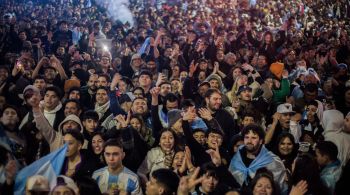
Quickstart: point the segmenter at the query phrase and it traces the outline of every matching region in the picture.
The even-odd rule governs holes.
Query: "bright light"
[[[102,47],[104,51],[109,51],[109,48],[105,45],[102,46]]]

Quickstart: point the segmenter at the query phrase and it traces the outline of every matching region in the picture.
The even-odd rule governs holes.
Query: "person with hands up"
[[[180,195],[187,195],[195,191],[195,187],[203,181],[204,177],[205,176],[198,177],[199,175],[200,169],[201,168],[197,167],[192,175],[188,176],[184,176],[180,178],[179,187],[178,185],[177,194]]]

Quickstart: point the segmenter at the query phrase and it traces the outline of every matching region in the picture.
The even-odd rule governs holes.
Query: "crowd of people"
[[[45,156],[67,146],[60,174],[51,185],[52,178],[39,174],[28,177],[24,194],[65,194],[69,195],[102,194],[141,194],[154,195],[187,194],[300,195],[347,194],[346,182],[350,180],[350,80],[349,74],[350,56],[350,2],[346,0],[292,0],[233,0],[131,1],[128,6],[134,18],[132,22],[114,19],[108,11],[111,1],[101,4],[93,0],[41,0],[27,1],[1,0],[0,15],[0,194],[14,194],[16,183],[16,175],[23,169]]]

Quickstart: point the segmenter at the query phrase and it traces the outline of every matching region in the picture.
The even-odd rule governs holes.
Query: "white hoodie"
[[[340,111],[336,110],[328,110],[323,113],[322,123],[324,130],[324,136],[326,141],[330,141],[332,142],[337,146],[338,150],[338,158],[341,162],[342,166],[344,167],[347,162],[350,158],[350,134],[344,132],[343,129],[344,121],[344,117],[342,113]]]

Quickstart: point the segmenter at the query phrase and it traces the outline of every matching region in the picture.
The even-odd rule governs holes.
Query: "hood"
[[[208,82],[212,79],[216,79],[219,83],[219,89],[221,92],[225,92],[226,90],[224,86],[223,87],[223,83],[222,80],[220,76],[216,74],[212,74],[210,75],[204,80]]]
[[[336,110],[328,110],[323,112],[322,123],[323,129],[324,127],[325,132],[334,131],[338,131],[342,129],[343,127],[344,120],[344,116],[340,111]]]
[[[60,132],[64,131],[62,129],[63,124],[68,121],[73,121],[79,124],[81,130],[80,131],[82,134],[83,130],[83,126],[80,119],[79,118],[79,117],[73,114],[70,114],[72,115],[68,115],[59,125],[58,128],[59,132]]]

